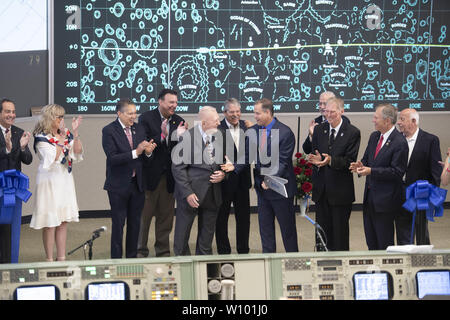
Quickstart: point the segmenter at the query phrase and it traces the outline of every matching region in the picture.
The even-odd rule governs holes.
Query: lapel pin
[[[341,135],[341,138],[344,134],[345,133],[341,133],[340,137]]]

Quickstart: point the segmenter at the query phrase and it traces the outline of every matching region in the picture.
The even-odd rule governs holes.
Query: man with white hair
[[[302,146],[304,152],[308,154],[309,154],[313,151],[312,148],[312,138],[315,126],[327,121],[325,112],[326,110],[326,103],[328,99],[335,97],[334,93],[330,91],[326,91],[322,93],[321,93],[319,97],[319,102],[318,104],[320,115],[311,121],[309,125],[309,133],[304,142]]]
[[[438,137],[419,128],[419,114],[415,109],[407,108],[400,112],[397,124],[400,132],[402,132],[408,143],[408,162],[406,172],[403,178],[405,188],[412,184],[418,180],[426,180],[431,184],[438,186],[440,185],[441,166],[439,162],[441,160],[440,143]],[[397,241],[397,245],[404,245],[413,243],[415,239],[411,239],[411,231],[413,214],[402,208],[395,217],[395,221]],[[417,212],[414,229],[417,245],[426,245],[430,244],[430,240],[426,215],[425,211],[421,210]],[[402,195],[405,196],[405,190]]]
[[[200,123],[182,135],[179,142],[172,151],[172,170],[176,188],[174,193],[177,203],[174,238],[174,255],[190,255],[189,242],[191,228],[195,218],[198,214],[198,232],[196,250],[196,255],[212,255],[212,245],[218,212],[222,202],[222,196],[221,183],[226,176],[223,167],[225,151],[224,134],[218,127],[220,123],[217,111],[214,107],[205,106],[199,112]]]

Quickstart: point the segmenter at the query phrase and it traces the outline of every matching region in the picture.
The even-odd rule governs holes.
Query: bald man
[[[403,178],[405,188],[412,184],[418,180],[426,180],[430,183],[436,186],[440,186],[440,177],[442,168],[439,162],[441,158],[439,138],[419,128],[419,113],[414,109],[405,109],[400,112],[397,124],[400,132],[402,132],[408,143],[408,162],[406,172]],[[404,245],[413,243],[411,236],[412,218],[414,214],[402,208],[395,218],[396,233],[398,245]],[[425,245],[430,244],[430,240],[427,221],[425,211],[418,211],[416,214],[415,228],[416,245]],[[405,197],[405,191],[402,196]]]
[[[207,106],[201,109],[199,113],[199,123],[181,136],[181,140],[172,151],[172,170],[175,182],[175,189],[174,193],[177,203],[174,238],[174,255],[190,255],[189,242],[190,233],[194,219],[198,214],[198,233],[195,253],[199,255],[212,255],[212,245],[218,212],[222,202],[222,196],[221,183],[226,176],[221,166],[225,161],[225,134],[218,127],[220,123],[218,114],[215,108]]]

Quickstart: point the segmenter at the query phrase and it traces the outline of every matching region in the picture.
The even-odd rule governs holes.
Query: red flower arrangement
[[[296,178],[297,192],[296,196],[298,199],[303,198],[307,195],[310,196],[313,188],[312,181],[312,164],[307,161],[305,154],[300,153],[296,153],[295,156],[296,160],[294,166],[294,171]]]

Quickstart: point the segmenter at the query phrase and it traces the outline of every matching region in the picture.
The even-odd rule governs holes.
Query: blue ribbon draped
[[[20,171],[13,169],[0,172],[0,224],[11,224],[11,263],[18,263],[20,237],[20,233],[22,210],[22,201],[27,202],[30,197],[33,194],[27,190],[29,187],[29,178]]]
[[[431,184],[425,180],[419,180],[408,186],[406,190],[406,200],[402,207],[412,213],[413,213],[413,218],[411,236],[411,243],[413,243],[413,239],[415,220],[416,210],[422,210],[426,211],[426,218],[430,221],[434,222],[434,217],[442,217],[444,212],[443,205],[446,197],[447,191]]]

